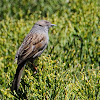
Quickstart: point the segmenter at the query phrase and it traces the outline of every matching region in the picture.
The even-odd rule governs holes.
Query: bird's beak
[[[52,24],[51,23],[51,28],[52,26],[56,26],[58,25]]]

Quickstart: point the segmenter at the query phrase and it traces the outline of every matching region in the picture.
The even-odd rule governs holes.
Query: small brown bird
[[[16,61],[17,59],[18,68],[17,66],[16,74],[15,74],[11,89],[11,91],[16,90],[14,91],[18,91],[19,86],[21,78],[21,75],[24,69],[24,67],[25,63],[31,59],[33,59],[33,60],[40,56],[46,48],[48,43],[49,38],[48,33],[50,27],[52,26],[56,26],[55,24],[51,24],[51,23],[45,20],[41,20],[37,22],[36,22],[34,26],[32,28],[29,33],[25,38],[23,42],[19,48],[16,54],[15,59]]]

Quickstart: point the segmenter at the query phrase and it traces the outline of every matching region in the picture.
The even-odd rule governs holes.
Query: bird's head
[[[40,27],[44,27],[49,29],[50,27],[55,26],[57,25],[53,24],[52,25],[49,21],[43,20],[41,20],[37,22],[34,24]]]

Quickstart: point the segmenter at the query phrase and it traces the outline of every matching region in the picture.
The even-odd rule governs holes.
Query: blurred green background
[[[18,99],[39,100],[100,100],[100,62],[100,0],[0,0],[0,100],[13,100]],[[36,21],[41,20],[42,19],[47,20],[54,24],[58,25],[50,29],[49,34],[49,38],[50,38],[48,46],[45,51],[38,60],[34,62],[38,68],[38,73],[35,75],[33,75],[33,71],[31,69],[32,66],[26,65],[25,68],[18,93],[11,93],[10,89],[11,83],[13,80],[17,65],[14,61],[15,55],[18,48],[21,44],[24,38],[28,33]]]

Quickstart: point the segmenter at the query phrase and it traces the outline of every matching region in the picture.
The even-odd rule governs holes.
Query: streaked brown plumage
[[[48,42],[49,39],[48,34],[49,29],[51,26],[55,26],[56,25],[52,24],[49,22],[45,20],[41,20],[36,23],[35,24],[32,28],[28,35],[26,36],[23,42],[19,48],[16,54],[15,59],[16,60],[17,60],[18,67],[17,68],[13,83],[12,84],[11,90],[13,91],[13,90],[17,91],[18,90],[21,78],[21,75],[24,69],[24,65],[28,60],[33,59],[33,60],[41,55],[44,50],[46,49]]]

